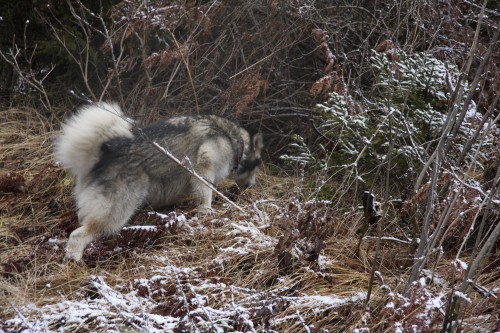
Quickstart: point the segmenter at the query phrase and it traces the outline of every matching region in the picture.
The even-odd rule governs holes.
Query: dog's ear
[[[261,133],[258,133],[253,136],[253,146],[256,153],[260,153],[263,148],[264,144],[263,143],[263,137]]]

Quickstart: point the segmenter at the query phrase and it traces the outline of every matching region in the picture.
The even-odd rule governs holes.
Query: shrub
[[[343,168],[355,168],[358,181],[370,183],[374,181],[373,172],[385,164],[390,146],[392,146],[391,177],[398,181],[398,187],[402,190],[408,190],[411,186],[415,176],[437,144],[445,125],[448,104],[459,81],[459,69],[454,65],[437,59],[426,53],[418,53],[411,55],[401,52],[397,54],[372,51],[370,61],[374,76],[371,92],[367,93],[363,103],[358,102],[348,93],[343,95],[333,92],[327,101],[316,106],[315,123],[324,138],[337,143],[336,148],[331,152],[326,152],[322,145],[319,149],[308,147],[301,136],[296,135],[288,153],[281,158],[287,161],[316,166],[325,164],[334,169]],[[473,121],[480,121],[481,115],[475,111],[475,104],[471,104],[464,122],[460,126],[459,135],[451,148],[452,152],[459,153],[466,141],[474,133]],[[484,147],[492,144],[492,136],[483,143]],[[462,83],[466,92],[468,88],[467,83]],[[460,100],[458,108],[464,103]]]

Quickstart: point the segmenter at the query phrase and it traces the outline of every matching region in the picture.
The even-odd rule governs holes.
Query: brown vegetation
[[[498,99],[500,83],[499,13],[492,1],[477,4],[473,1],[332,2],[328,1],[122,1],[73,2],[35,1],[30,8],[0,5],[9,16],[0,22],[5,32],[0,40],[0,331],[187,331],[356,332],[483,332],[500,330],[498,318],[499,274],[499,178]],[[131,117],[144,124],[175,114],[213,113],[237,119],[246,127],[264,132],[266,144],[265,161],[255,188],[241,192],[229,183],[221,189],[247,213],[238,212],[216,198],[214,215],[199,217],[192,212],[190,202],[166,209],[160,214],[143,207],[119,234],[90,244],[80,264],[64,261],[64,248],[68,235],[78,224],[72,193],[73,180],[52,159],[52,144],[61,121],[77,105],[87,101],[117,100]],[[410,133],[388,133],[386,142],[378,142],[385,157],[372,164],[359,163],[367,154],[366,144],[353,164],[346,162],[338,152],[349,124],[332,134],[324,131],[316,104],[325,102],[332,92],[345,98],[347,117],[366,115],[377,127],[384,113],[373,101],[387,96],[374,85],[376,74],[368,62],[373,50],[389,61],[396,84],[403,79],[400,57],[424,52],[461,68],[460,80],[472,89],[463,92],[447,80],[449,97],[429,102],[426,90],[402,98],[407,105],[430,104],[452,123],[432,138],[416,138]],[[397,167],[393,150],[395,135],[414,142],[423,151],[413,169]],[[278,157],[289,151],[292,134],[300,134],[318,165],[286,165]],[[458,132],[470,104],[479,115],[469,125],[475,134],[465,138]]]
[[[368,286],[373,239],[368,237],[363,238],[360,252],[356,254],[357,232],[362,226],[363,210],[353,211],[348,215],[341,214],[333,203],[313,201],[306,203],[300,199],[305,184],[296,179],[273,176],[266,167],[261,171],[257,188],[240,194],[228,187],[229,194],[248,214],[240,213],[218,201],[216,215],[199,218],[185,210],[189,205],[166,211],[167,215],[158,215],[145,209],[137,213],[130,225],[113,237],[98,240],[87,247],[81,264],[65,261],[63,248],[68,235],[77,225],[71,189],[72,181],[50,158],[50,149],[55,133],[42,130],[51,124],[41,117],[35,117],[35,109],[9,109],[1,115],[8,130],[2,133],[0,206],[2,239],[0,251],[3,330],[30,329],[37,331],[41,329],[33,319],[43,317],[42,323],[52,330],[77,328],[72,321],[80,317],[83,331],[102,329],[101,315],[92,314],[95,306],[103,311],[108,327],[119,329],[200,329],[208,331],[220,326],[242,331],[251,329],[284,331],[319,330],[341,331],[370,327],[374,332],[402,326],[404,331],[417,324],[422,332],[436,328],[443,319],[442,310],[428,305],[442,300],[440,292],[452,293],[446,286],[460,280],[464,272],[458,261],[438,259],[432,273],[427,271],[404,298],[401,294],[401,278],[405,276],[411,254],[410,243],[392,241],[388,236],[403,237],[400,232],[387,230],[384,235],[387,239],[382,246],[375,291],[368,309],[363,308],[364,292]],[[494,327],[495,293],[473,293],[463,325],[471,332],[480,332],[480,327]],[[498,275],[494,267],[497,260],[493,256],[478,283],[488,290],[495,290]],[[395,228],[398,223],[395,219],[389,224]],[[8,321],[17,317],[25,321]],[[150,315],[148,327],[145,320]]]

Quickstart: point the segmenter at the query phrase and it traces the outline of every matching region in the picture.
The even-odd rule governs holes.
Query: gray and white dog
[[[98,236],[110,235],[120,230],[141,205],[147,204],[154,208],[173,204],[191,195],[199,201],[198,211],[203,212],[211,211],[212,190],[153,146],[151,142],[155,141],[179,159],[188,158],[194,170],[211,183],[216,184],[225,179],[234,179],[239,186],[249,186],[255,184],[255,173],[261,162],[261,153],[263,142],[261,133],[251,136],[248,132],[229,120],[214,115],[202,116],[183,116],[171,118],[136,130],[116,104],[101,103],[81,107],[77,113],[63,124],[62,132],[56,143],[55,157],[64,167],[72,172],[76,178],[75,193],[80,227],[71,233],[66,249],[66,256],[77,261],[81,260],[84,248]]]

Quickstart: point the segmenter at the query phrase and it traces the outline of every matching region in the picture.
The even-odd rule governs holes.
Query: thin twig
[[[161,152],[168,157],[173,161],[199,180],[205,185],[207,186],[227,202],[244,214],[246,214],[245,210],[244,210],[232,201],[225,196],[219,191],[209,182],[205,179],[196,173],[196,171],[187,167],[178,159],[167,150],[160,145],[154,140],[152,143],[154,147],[155,147]]]
[[[363,240],[378,240],[380,239],[381,241],[394,242],[406,245],[411,245],[412,241],[411,239],[409,240],[404,240],[393,237],[378,237],[370,236],[367,236],[363,237]]]

